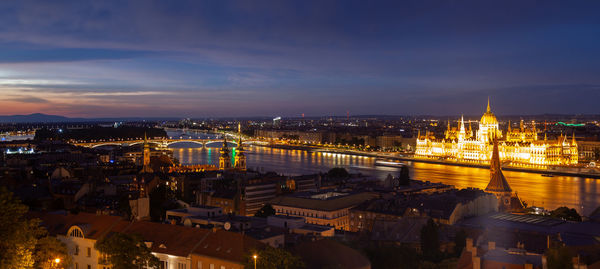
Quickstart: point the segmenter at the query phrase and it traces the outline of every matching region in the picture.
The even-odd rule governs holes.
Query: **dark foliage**
[[[454,239],[455,246],[454,247],[454,253],[456,257],[459,257],[461,254],[466,245],[466,241],[467,235],[465,231],[463,230],[459,230],[461,231],[458,231]]]
[[[96,243],[95,248],[107,255],[107,262],[111,264],[113,269],[126,269],[149,268],[158,268],[160,265],[160,260],[152,254],[149,248],[145,244],[140,236],[136,235],[121,233],[116,233],[110,236],[105,237]]]
[[[571,221],[574,221],[581,222],[582,220],[581,216],[579,215],[575,209],[570,209],[566,207],[560,207],[550,212],[550,217],[555,218]]]
[[[364,249],[365,254],[369,259],[371,263],[371,268],[393,269],[414,268],[418,268],[419,264],[419,258],[415,250],[410,248],[399,246],[372,246]]]
[[[161,221],[165,219],[166,210],[175,208],[177,207],[174,202],[175,198],[175,194],[169,187],[164,184],[160,184],[149,194],[150,202],[150,216],[153,221]]]
[[[344,179],[349,177],[350,175],[345,168],[337,167],[329,170],[327,174],[329,178],[340,179]]]
[[[434,219],[429,219],[427,223],[421,230],[421,239],[420,237],[422,254],[424,259],[430,261],[434,262],[438,262],[442,260],[443,256],[440,250],[439,228],[437,224],[432,220]]]
[[[276,214],[276,212],[274,208],[269,204],[265,204],[260,210],[255,213],[255,217],[267,218],[268,216],[272,216]]]
[[[569,251],[566,247],[562,246],[552,247],[546,251],[547,261],[547,269],[568,269],[573,268],[573,264],[572,257]]]
[[[410,184],[410,180],[409,169],[407,166],[402,166],[400,172],[399,180],[399,184],[402,186],[406,186]]]

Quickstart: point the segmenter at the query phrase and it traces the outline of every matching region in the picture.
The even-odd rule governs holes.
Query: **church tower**
[[[140,173],[153,173],[153,171],[150,166],[150,146],[148,142],[147,141],[147,137],[145,133],[144,135],[143,154],[143,167]]]
[[[513,197],[513,192],[501,170],[501,165],[499,155],[498,145],[498,141],[497,137],[493,137],[493,150],[491,159],[490,164],[490,181],[486,187],[485,191],[493,194],[497,197],[499,204],[499,211],[514,211],[523,208],[519,198],[515,194]]]
[[[239,122],[238,124],[238,133],[239,137],[238,142],[238,146],[236,150],[236,154],[234,159],[234,166],[236,169],[245,171],[246,169],[246,158],[244,152],[242,141],[241,132],[241,126]]]
[[[227,143],[226,135],[223,135],[224,139],[223,146],[220,151],[219,164],[219,169],[224,170],[228,170],[232,168],[230,153]]]

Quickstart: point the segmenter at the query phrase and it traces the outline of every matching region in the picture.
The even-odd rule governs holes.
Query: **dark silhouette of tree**
[[[573,267],[572,257],[569,251],[566,247],[562,246],[557,246],[559,247],[554,247],[547,249],[546,253],[547,259],[547,269],[572,269]]]
[[[149,194],[150,202],[149,200],[150,206],[150,216],[153,221],[161,221],[165,218],[166,210],[176,208],[174,204],[175,195],[173,191],[164,184],[160,184]]]
[[[255,217],[267,218],[269,216],[275,215],[276,213],[275,209],[269,204],[265,204],[262,208],[255,213]]]
[[[55,238],[48,236],[45,228],[39,226],[41,220],[37,219],[27,219],[25,216],[28,210],[27,206],[23,205],[20,200],[16,197],[4,187],[0,187],[0,268],[17,269],[23,268],[27,269],[32,268],[41,268],[58,258],[62,261],[58,264],[54,264],[54,268],[64,268],[69,267],[70,257],[67,253],[66,246]]]
[[[409,169],[407,166],[402,166],[400,172],[399,180],[399,184],[403,186],[406,186],[410,184],[410,180]]]
[[[67,246],[56,238],[51,236],[47,236],[38,240],[36,246],[36,250],[34,254],[34,258],[36,262],[36,268],[68,268],[72,261],[72,259],[68,252]],[[57,264],[54,260],[59,259]]]
[[[329,170],[327,174],[329,178],[340,179],[344,179],[349,177],[350,175],[345,168],[340,167],[336,167]]]
[[[462,252],[466,245],[466,241],[467,235],[465,231],[463,230],[459,230],[461,231],[458,231],[454,239],[455,246],[454,247],[454,253],[456,257],[460,256]]]
[[[369,259],[371,263],[372,268],[391,269],[404,269],[402,268],[410,269],[419,267],[419,261],[418,256],[415,250],[407,247],[399,246],[387,246],[373,246],[365,248],[364,251],[366,255]]]
[[[158,268],[160,265],[160,260],[152,254],[149,248],[145,244],[140,236],[136,235],[121,233],[116,233],[103,238],[95,244],[95,248],[107,256],[107,260],[105,262],[111,264],[113,269],[136,269],[145,267],[154,268]]]
[[[575,209],[570,209],[567,207],[560,207],[550,212],[550,217],[555,218],[571,221],[574,221],[581,222],[582,220],[581,216],[579,215]]]
[[[421,238],[420,236],[422,254],[424,259],[435,262],[439,262],[443,258],[440,250],[439,229],[438,225],[432,220],[434,219],[429,219],[427,223],[421,230]]]

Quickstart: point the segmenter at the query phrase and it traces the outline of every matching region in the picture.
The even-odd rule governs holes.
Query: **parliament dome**
[[[488,98],[487,110],[486,111],[483,115],[480,121],[480,124],[498,124],[498,122],[495,115],[491,111],[489,100]]]

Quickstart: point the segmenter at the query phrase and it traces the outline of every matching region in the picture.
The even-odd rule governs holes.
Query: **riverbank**
[[[353,150],[349,150],[326,148],[313,147],[309,146],[285,145],[256,145],[266,147],[293,150],[300,150],[333,153],[360,156],[391,159],[401,161],[406,161],[435,164],[456,166],[488,169],[490,165],[467,163],[444,161],[427,159],[414,158],[402,156],[396,156],[391,154],[370,152],[365,152]],[[531,173],[554,176],[572,176],[586,178],[600,179],[600,173],[588,173],[573,171],[566,171],[547,169],[524,168],[522,167],[506,166],[501,168],[507,171],[511,171]]]

